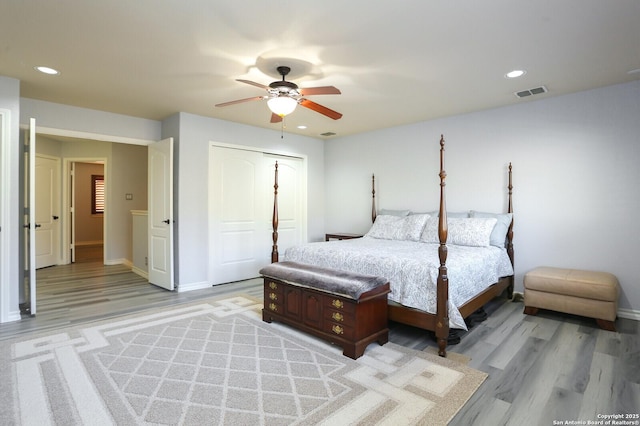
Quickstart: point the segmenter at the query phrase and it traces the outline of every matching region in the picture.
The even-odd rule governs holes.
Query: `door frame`
[[[105,187],[109,189],[108,159],[104,157],[65,157],[63,160],[62,202],[62,212],[61,216],[63,225],[61,230],[62,234],[61,243],[62,251],[61,260],[61,264],[69,264],[74,260],[70,250],[76,250],[72,245],[76,242],[71,239],[71,233],[76,230],[71,228],[76,224],[70,220],[71,214],[72,201],[72,196],[71,181],[75,186],[76,180],[71,178],[71,165],[74,163],[87,163],[102,162],[104,168],[103,172]],[[109,248],[107,226],[109,214],[109,190],[105,191],[105,207],[103,215],[103,263],[106,263],[107,246]]]
[[[63,158],[62,187],[62,213],[61,217],[63,221],[61,242],[62,250],[61,263],[66,264],[70,263],[69,239],[69,229],[70,225],[68,222],[69,214],[68,209],[69,205],[69,164],[68,160],[75,162],[83,162],[82,159],[89,161],[103,160],[105,168],[105,183],[108,183],[108,174],[107,159],[102,157],[70,157],[68,158]],[[151,140],[125,137],[64,129],[49,127],[38,126],[36,134],[66,137],[95,141],[147,146],[156,140]],[[104,257],[108,252],[107,234],[108,224],[108,207],[105,207],[104,226],[105,243],[104,248]],[[105,194],[106,200],[108,203],[108,188]]]
[[[11,307],[11,287],[12,281],[10,275],[9,265],[11,264],[11,237],[9,221],[9,210],[12,205],[11,200],[11,194],[13,190],[13,186],[8,184],[11,182],[11,158],[12,152],[10,127],[11,119],[11,111],[4,109],[0,109],[0,323],[3,323],[19,319],[19,312],[12,316]]]
[[[271,150],[253,146],[233,144],[220,142],[210,141],[208,151],[208,169],[207,176],[208,212],[211,212],[213,200],[210,196],[211,190],[209,184],[214,176],[214,171],[211,165],[212,148],[216,147],[258,152],[263,154],[287,157],[297,158],[302,160],[302,186],[304,190],[301,196],[300,206],[301,210],[300,227],[301,225],[300,235],[301,241],[307,241],[308,223],[308,214],[307,210],[308,202],[308,196],[307,192],[308,184],[308,156],[304,154],[288,152],[288,151]],[[208,256],[212,254],[213,241],[214,237],[210,220],[207,221],[208,245]],[[213,268],[209,266],[207,272],[207,279],[209,284],[213,283]],[[273,202],[273,196],[270,201]]]

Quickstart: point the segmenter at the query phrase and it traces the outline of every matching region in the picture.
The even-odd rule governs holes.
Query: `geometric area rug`
[[[389,343],[382,346],[375,343],[368,346],[363,356],[356,360],[343,356],[341,348],[277,323],[268,324],[261,320],[262,303],[250,297],[241,295],[158,309],[62,329],[44,335],[26,336],[0,343],[0,418],[3,424],[26,425],[372,425],[447,424],[486,378],[486,374],[454,361]]]

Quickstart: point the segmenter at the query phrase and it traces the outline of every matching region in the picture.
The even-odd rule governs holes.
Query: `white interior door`
[[[36,315],[36,304],[36,226],[37,228],[36,217],[35,159],[36,145],[36,120],[31,117],[29,125],[27,142],[28,146],[26,158],[26,168],[28,185],[26,185],[27,193],[25,197],[27,216],[26,225],[27,269],[27,278],[29,285],[29,311],[31,315]]]
[[[279,184],[287,190],[287,195],[280,199],[280,226],[279,235],[285,246],[302,243],[304,210],[303,203],[303,176],[301,159],[266,154],[256,151],[216,146],[210,148],[209,205],[210,242],[209,271],[211,281],[213,285],[258,277],[258,270],[270,262],[272,239],[273,180],[275,160],[279,163]]]
[[[173,139],[169,138],[152,144],[148,148],[148,250],[148,262],[149,282],[166,289],[173,290],[174,286],[173,201]]]
[[[58,264],[60,243],[59,219],[60,215],[60,163],[59,159],[52,158],[36,155],[35,160],[35,197],[36,201],[35,218],[37,226],[35,231],[36,269]]]

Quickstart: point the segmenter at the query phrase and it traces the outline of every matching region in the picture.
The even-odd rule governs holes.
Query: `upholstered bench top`
[[[618,281],[614,275],[606,272],[590,271],[549,267],[538,267],[526,273],[524,279],[524,283],[525,289],[577,297],[596,300],[609,301],[617,301],[619,292]]]
[[[307,287],[357,300],[365,293],[388,283],[387,279],[370,275],[365,275],[319,267],[311,265],[293,262],[285,262],[273,263],[261,269],[259,273],[264,276],[280,280],[288,283]]]

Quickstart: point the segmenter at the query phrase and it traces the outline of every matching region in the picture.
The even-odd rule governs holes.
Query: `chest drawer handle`
[[[274,293],[270,293],[269,296],[270,299],[274,301],[278,300],[277,299],[277,295]]]
[[[344,302],[338,299],[334,299],[333,301],[332,299],[332,306],[339,309],[343,308],[344,304]]]
[[[277,284],[274,282],[269,282],[269,288],[273,290],[277,289]]]
[[[273,311],[277,311],[277,305],[273,303],[272,303],[270,304],[269,305],[269,309]]]
[[[332,315],[333,320],[341,322],[344,320],[344,316],[338,312],[334,312]]]
[[[335,326],[332,326],[332,331],[336,334],[340,335],[344,334],[344,330],[341,326],[337,325],[333,325]]]

